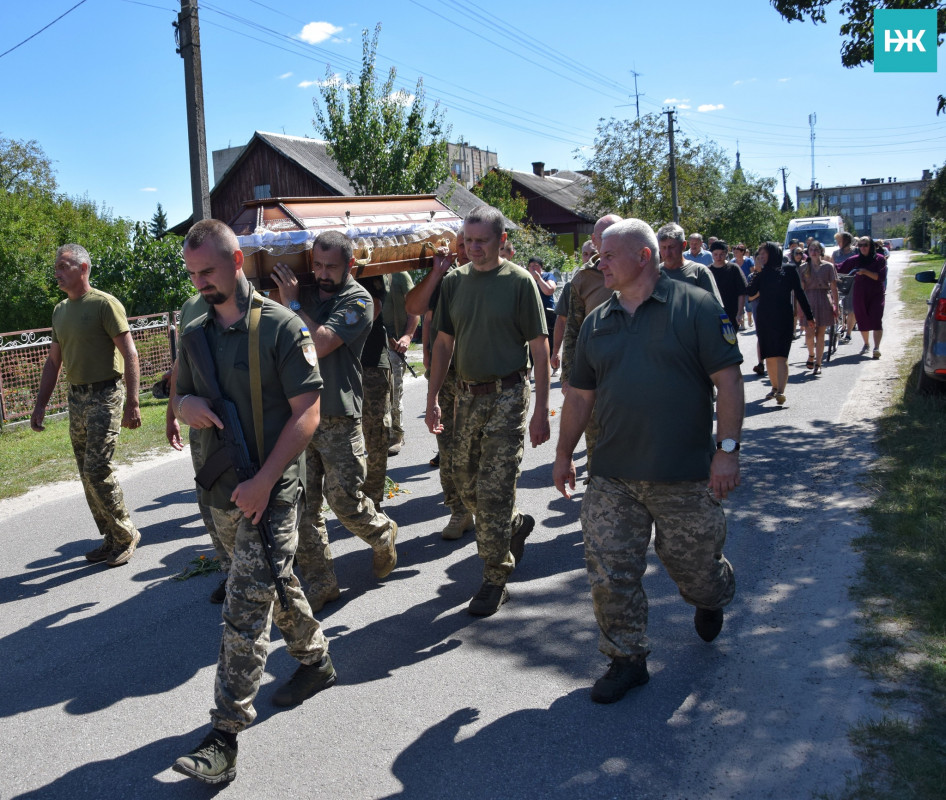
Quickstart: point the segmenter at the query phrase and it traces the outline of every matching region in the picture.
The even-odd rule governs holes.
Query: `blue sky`
[[[600,118],[634,116],[634,71],[638,72],[641,114],[677,106],[681,131],[692,138],[714,140],[734,158],[738,139],[743,167],[757,175],[780,178],[779,167],[788,167],[790,192],[811,182],[809,113],[816,112],[815,179],[824,186],[857,181],[863,177],[918,178],[923,169],[940,165],[946,152],[946,116],[935,117],[935,96],[946,89],[943,47],[937,74],[874,73],[871,67],[848,70],[840,66],[839,16],[822,25],[784,22],[766,0],[631,2],[599,2],[590,6],[558,0],[506,2],[491,0],[396,0],[323,4],[290,0],[201,0],[200,13],[208,150],[246,143],[256,130],[315,136],[312,103],[329,62],[334,73],[358,72],[362,29],[382,23],[378,66],[398,68],[398,85],[409,92],[423,75],[429,100],[440,99],[453,136],[498,153],[501,166],[525,171],[540,160],[549,168],[580,168]],[[56,23],[0,58],[4,97],[0,137],[37,140],[52,160],[62,192],[88,197],[123,218],[150,219],[160,201],[173,224],[191,214],[183,65],[175,50],[172,25],[181,6],[174,0],[86,0]],[[8,51],[77,4],[80,0],[4,1],[0,53]]]

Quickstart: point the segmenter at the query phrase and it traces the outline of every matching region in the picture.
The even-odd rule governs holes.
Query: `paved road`
[[[804,798],[843,786],[844,773],[857,768],[845,735],[850,723],[871,711],[869,686],[848,660],[858,615],[846,592],[859,564],[849,545],[863,525],[856,511],[868,491],[859,472],[870,461],[871,421],[884,407],[905,328],[892,324],[896,304],[890,303],[882,360],[865,360],[848,344],[818,379],[803,377],[804,347],[795,346],[785,408],[762,402],[768,383],[748,373],[742,488],[727,502],[730,524],[726,552],[736,569],[738,590],[718,641],[705,645],[692,630],[692,614],[653,555],[645,582],[650,599],[651,683],[607,708],[590,703],[588,689],[607,664],[596,648],[596,632],[583,565],[577,500],[565,501],[550,486],[552,443],[526,453],[519,493],[521,506],[540,520],[511,584],[512,599],[493,619],[474,619],[464,610],[482,575],[471,536],[453,544],[439,539],[445,516],[435,472],[426,465],[434,449],[421,420],[425,383],[407,378],[408,444],[389,467],[406,492],[386,504],[401,526],[398,568],[383,585],[372,580],[369,549],[337,527],[332,533],[343,598],[322,612],[340,684],[293,710],[277,712],[269,703],[275,688],[295,667],[276,634],[258,702],[259,721],[242,736],[238,780],[223,790],[225,798],[297,797],[404,798]],[[2,798],[205,798],[215,791],[174,774],[168,766],[204,734],[220,635],[220,609],[205,602],[216,579],[171,580],[194,556],[211,552],[193,503],[189,458],[169,454],[123,472],[123,486],[144,540],[129,566],[113,570],[87,564],[81,554],[95,544],[93,524],[76,484],[62,485],[0,504],[0,537],[5,557],[0,568],[0,753]],[[740,334],[747,370],[754,361],[754,334]],[[891,288],[905,257],[893,255]]]

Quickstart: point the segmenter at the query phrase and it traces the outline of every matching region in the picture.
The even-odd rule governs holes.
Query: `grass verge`
[[[909,344],[902,363],[898,396],[879,423],[878,461],[871,472],[871,482],[882,489],[866,513],[872,530],[855,542],[863,556],[863,570],[853,593],[864,613],[864,625],[855,646],[855,661],[877,684],[876,697],[885,713],[880,720],[861,722],[851,733],[852,742],[865,764],[839,797],[848,800],[942,799],[946,782],[946,395],[920,395],[914,390],[921,346],[919,337]],[[915,259],[900,287],[909,317],[924,318],[930,286],[916,283],[911,276],[922,269],[940,269],[943,258]]]
[[[40,433],[33,432],[27,424],[5,429],[0,436],[0,500],[20,495],[34,487],[59,481],[79,479],[72,451],[68,427],[68,417],[64,416],[47,420],[45,430]],[[141,395],[142,426],[134,431],[123,429],[119,437],[116,453],[117,463],[129,463],[149,457],[157,451],[170,449],[165,436],[165,417],[167,401],[153,399],[149,393]]]

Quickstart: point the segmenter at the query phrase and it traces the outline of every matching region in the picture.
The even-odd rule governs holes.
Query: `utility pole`
[[[669,175],[671,186],[672,210],[673,222],[679,224],[680,214],[680,208],[678,202],[677,182],[676,175],[675,158],[674,135],[674,122],[675,108],[670,108],[669,110],[662,112],[668,116],[669,158]]]
[[[812,112],[809,116],[810,133],[811,151],[811,188],[813,191],[816,187],[815,176],[815,157],[814,153],[815,135],[815,126],[817,119],[816,113]]]
[[[185,61],[185,85],[193,211],[193,222],[211,218],[202,80],[197,0],[181,0],[181,11],[175,24],[178,47],[177,51]]]

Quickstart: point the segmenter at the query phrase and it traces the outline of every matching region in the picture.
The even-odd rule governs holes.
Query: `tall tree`
[[[842,0],[839,11],[846,18],[839,30],[844,38],[841,50],[841,61],[844,66],[850,68],[873,63],[873,10],[878,9],[937,9],[937,44],[941,43],[946,29],[946,3],[929,0]],[[826,10],[836,0],[769,0],[774,8],[788,21],[803,21],[807,18],[816,24],[826,22]],[[937,115],[946,111],[946,97],[938,95]]]
[[[329,144],[329,149],[339,168],[360,194],[411,194],[430,193],[448,177],[447,138],[450,129],[444,126],[443,114],[437,102],[428,115],[422,78],[418,78],[413,95],[395,90],[396,70],[392,67],[385,82],[379,83],[376,67],[376,54],[381,25],[377,24],[372,38],[366,28],[363,32],[363,52],[361,73],[357,81],[350,72],[344,84],[327,65],[326,80],[321,87],[322,104],[313,99],[316,116],[313,124]]]
[[[0,190],[10,193],[28,193],[32,195],[51,194],[55,192],[57,187],[50,160],[35,140],[16,140],[0,137]]]
[[[163,209],[162,204],[158,202],[156,211],[148,227],[149,232],[154,239],[160,239],[166,234],[168,227],[167,215]]]
[[[706,232],[734,244],[740,240],[754,247],[758,242],[775,240],[780,230],[777,198],[774,192],[776,184],[774,178],[760,178],[740,171],[728,183],[707,224]]]
[[[669,146],[665,122],[660,114],[646,114],[638,120],[600,119],[592,155],[585,158],[585,166],[591,173],[591,190],[582,204],[582,209],[596,216],[611,212],[627,217],[637,217],[654,224],[662,224],[673,218],[671,186],[669,176]],[[682,210],[681,223],[687,231],[703,231],[718,204],[729,169],[725,153],[714,143],[697,144],[682,136],[675,139],[678,197]]]
[[[527,210],[527,200],[519,194],[513,195],[512,190],[512,177],[509,172],[496,168],[487,172],[473,188],[472,192],[490,205],[498,209],[512,222],[519,223],[525,218]]]

